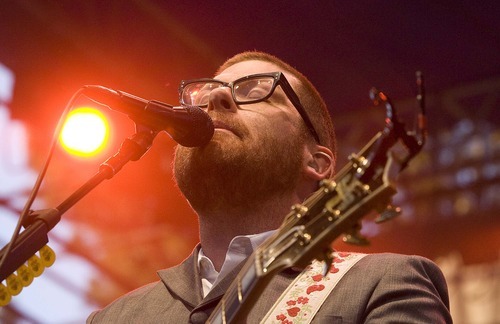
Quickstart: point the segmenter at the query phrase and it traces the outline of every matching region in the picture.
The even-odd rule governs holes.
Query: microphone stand
[[[97,173],[58,206],[54,208],[30,212],[23,224],[24,229],[16,241],[10,244],[14,244],[0,271],[0,283],[21,266],[30,258],[48,243],[48,232],[55,227],[60,220],[63,214],[105,179],[111,179],[128,161],[137,161],[148,151],[152,144],[154,139],[158,132],[146,126],[136,125],[136,133],[129,138],[125,139],[117,153],[101,164]],[[8,246],[5,246],[0,252],[0,260],[1,260]]]

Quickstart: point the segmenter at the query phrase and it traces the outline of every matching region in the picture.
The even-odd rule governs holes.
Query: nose
[[[231,89],[228,87],[220,87],[210,92],[209,101],[207,109],[209,110],[222,110],[236,112],[237,110],[237,106],[232,97],[231,93]]]

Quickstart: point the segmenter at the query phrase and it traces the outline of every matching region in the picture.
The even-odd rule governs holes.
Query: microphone
[[[168,104],[153,100],[147,100],[130,94],[125,92],[111,89],[102,86],[92,85],[83,86],[83,94],[95,101],[110,108],[127,114],[130,118],[136,122],[153,128],[156,130],[164,130],[178,143],[183,146],[190,147],[198,147],[206,145],[211,139],[214,132],[214,128],[212,120],[206,112],[200,108],[195,106],[181,106],[175,107]]]

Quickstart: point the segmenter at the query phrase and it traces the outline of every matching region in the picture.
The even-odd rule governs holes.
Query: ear
[[[307,164],[305,172],[305,176],[310,179],[315,181],[319,181],[323,179],[331,178],[334,174],[335,162],[334,156],[330,149],[326,147],[318,145],[314,145],[311,151],[308,150],[307,155]]]

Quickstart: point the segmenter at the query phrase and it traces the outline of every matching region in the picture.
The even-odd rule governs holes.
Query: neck
[[[282,223],[284,218],[289,212],[292,205],[299,200],[292,197],[284,198],[279,199],[273,198],[264,203],[256,204],[252,210],[229,210],[210,212],[198,212],[200,231],[200,239],[204,254],[211,259],[216,270],[220,271],[226,255],[229,244],[233,238],[239,235],[247,235],[256,234],[271,230],[277,229]]]

